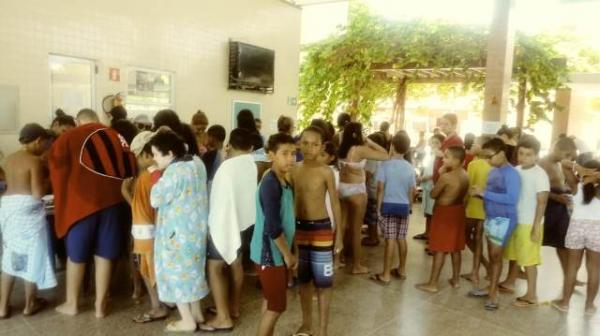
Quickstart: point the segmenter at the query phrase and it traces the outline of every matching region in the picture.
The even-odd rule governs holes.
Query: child
[[[525,295],[517,298],[513,305],[520,307],[531,307],[537,305],[537,293],[536,289],[537,275],[537,267],[541,262],[540,254],[543,232],[542,221],[547,201],[549,190],[549,180],[545,170],[536,164],[541,144],[533,137],[526,137],[517,145],[517,154],[520,165],[516,168],[519,173],[521,181],[521,191],[517,207],[518,215],[518,224],[509,241],[503,256],[510,261],[509,272],[505,281],[499,284],[500,289],[504,288],[512,291],[518,275],[518,266],[524,267],[527,279],[527,291]]]
[[[216,332],[232,331],[234,325],[232,318],[239,318],[241,294],[244,277],[241,252],[241,232],[254,225],[256,218],[257,167],[251,154],[252,149],[250,132],[244,129],[238,128],[231,132],[226,150],[227,158],[216,172],[210,197],[210,208],[208,220],[209,230],[209,237],[207,249],[209,280],[216,308],[216,316],[200,327],[202,331]],[[224,272],[229,265],[232,283],[231,290],[232,296],[230,301],[229,294],[230,290],[228,280]],[[209,140],[211,131],[209,128]]]
[[[426,220],[426,227],[425,232],[414,236],[413,239],[426,240],[429,238],[429,234],[435,201],[431,198],[430,194],[433,187],[433,173],[435,158],[436,158],[435,154],[440,150],[445,138],[442,134],[435,134],[429,139],[430,153],[428,160],[425,164],[420,181],[422,189],[422,206]]]
[[[222,151],[224,142],[226,137],[226,130],[220,125],[212,125],[206,132],[207,136],[206,151],[202,156],[202,160],[204,163],[207,171],[208,191],[210,192],[213,179],[217,170],[223,159]]]
[[[303,322],[297,333],[312,334],[312,310],[313,284],[317,291],[319,306],[319,335],[327,335],[329,311],[328,310],[333,282],[334,232],[326,205],[326,196],[328,195],[332,203],[333,217],[338,223],[341,219],[340,207],[336,192],[334,175],[330,168],[319,162],[318,158],[323,150],[323,134],[321,129],[311,125],[301,133],[300,146],[304,160],[292,170],[292,176],[295,193],[296,225],[296,236],[295,241],[298,253],[298,277],[300,284],[299,290],[301,301]],[[337,250],[343,240],[338,229],[335,241]]]
[[[5,160],[7,191],[0,201],[0,231],[2,235],[2,291],[0,295],[0,319],[10,318],[11,313],[9,303],[15,276],[25,281],[25,306],[23,312],[23,316],[32,316],[47,306],[47,301],[37,297],[37,290],[52,288],[57,284],[49,251],[49,235],[44,206],[41,199],[45,194],[45,172],[40,157],[47,148],[47,141],[53,136],[39,124],[26,124],[21,131],[19,139],[22,149],[8,156]]]
[[[569,256],[567,275],[564,282],[562,299],[551,302],[553,307],[563,312],[568,312],[570,299],[573,293],[576,282],[576,277],[584,252],[586,256],[586,270],[588,275],[587,294],[585,306],[585,314],[593,314],[597,311],[594,302],[598,292],[600,272],[600,220],[598,216],[600,212],[600,162],[593,160],[585,162],[583,167],[577,165],[578,174],[582,179],[582,184],[575,195],[573,202],[573,210],[566,238],[566,246]]]
[[[135,317],[133,321],[137,323],[146,323],[164,319],[169,315],[166,308],[158,299],[154,266],[154,241],[156,217],[156,213],[150,204],[150,194],[154,180],[160,178],[160,172],[154,164],[150,143],[155,133],[148,131],[143,131],[133,139],[130,149],[136,155],[138,171],[137,177],[128,179],[123,182],[122,191],[125,200],[131,205],[132,215],[132,228],[134,261],[146,287],[150,298],[151,310]]]
[[[375,246],[379,245],[379,237],[377,225],[378,221],[377,200],[377,184],[378,186],[377,175],[378,169],[380,165],[380,161],[372,160],[367,160],[365,167],[366,182],[367,190],[367,206],[364,218],[364,222],[368,227],[368,237],[362,239],[362,246]],[[384,133],[376,132],[367,137],[377,144],[382,147],[386,147],[386,139]]]
[[[502,254],[517,224],[517,205],[520,194],[521,184],[519,173],[509,164],[506,152],[506,146],[500,138],[494,138],[485,143],[483,147],[483,154],[494,168],[490,171],[485,191],[476,185],[471,188],[471,196],[483,198],[486,216],[483,229],[487,239],[491,273],[489,291],[474,289],[469,294],[475,297],[489,297],[484,307],[489,311],[497,310],[499,306],[497,297],[498,287],[502,264]]]
[[[262,288],[264,299],[261,320],[259,324],[257,335],[262,336],[273,336],[276,321],[286,309],[287,283],[287,268],[296,269],[298,265],[296,257],[290,251],[294,239],[295,227],[294,200],[293,192],[285,177],[292,168],[295,162],[295,141],[290,135],[278,133],[271,136],[268,141],[267,154],[272,163],[272,167],[261,180],[257,195],[256,220],[251,242],[250,255],[252,261],[256,264],[256,268]]]
[[[200,300],[208,294],[209,290],[206,282],[205,273],[208,206],[206,191],[206,174],[204,166],[200,159],[186,154],[186,148],[183,140],[172,131],[160,131],[152,138],[151,143],[154,160],[163,173],[151,190],[151,206],[157,209],[157,228],[155,238],[155,266],[159,299],[164,302],[175,303],[181,316],[181,320],[168,323],[165,332],[192,332],[197,330],[197,325],[204,321],[200,307]]]
[[[436,294],[439,290],[438,284],[440,274],[447,253],[451,253],[452,261],[452,278],[448,281],[453,288],[459,288],[461,253],[465,246],[464,224],[465,214],[464,199],[469,187],[467,175],[463,168],[465,153],[464,146],[452,146],[447,149],[444,158],[442,167],[446,173],[440,175],[431,193],[431,197],[436,201],[430,230],[429,247],[434,254],[430,278],[428,283],[416,285],[417,289]]]
[[[473,254],[473,260],[472,269],[470,273],[462,275],[463,278],[472,282],[475,286],[479,286],[479,270],[482,262],[486,270],[489,275],[489,266],[487,261],[482,254],[483,244],[483,223],[485,219],[485,212],[482,198],[467,196],[465,232],[466,236],[467,245]],[[492,168],[489,163],[482,155],[481,147],[490,138],[483,136],[477,138],[471,149],[471,150],[477,157],[468,164],[467,171],[470,187],[479,186],[480,189],[484,189],[486,185],[489,172]]]
[[[334,178],[336,190],[336,197],[334,197],[339,199],[339,172],[337,169],[337,162],[336,149],[333,143],[327,140],[324,144],[323,151],[320,153],[317,159],[320,163],[328,166],[334,174]],[[332,207],[331,198],[327,192],[326,199],[326,204],[329,217],[332,223],[332,228],[336,231],[336,224]],[[335,258],[339,257],[335,254],[334,259],[334,265],[335,263]]]
[[[373,275],[370,279],[387,286],[391,281],[389,277],[392,273],[401,280],[406,279],[405,270],[406,257],[407,253],[406,236],[408,225],[409,214],[413,198],[416,191],[416,174],[411,164],[403,158],[410,148],[410,138],[404,133],[399,132],[391,139],[392,151],[392,156],[389,160],[382,163],[377,174],[377,208],[379,225],[385,240],[385,248],[383,273]],[[395,246],[399,250],[399,267],[391,271],[391,266]]]

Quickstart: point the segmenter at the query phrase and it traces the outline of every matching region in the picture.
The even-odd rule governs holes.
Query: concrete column
[[[486,66],[486,77],[484,97],[483,125],[482,126],[483,133],[491,134],[496,132],[501,125],[505,123],[509,104],[509,99],[512,74],[514,47],[515,32],[513,14],[514,0],[495,0],[495,6],[488,42]]]
[[[574,135],[579,136],[576,134],[568,134],[569,126],[570,111],[571,101],[571,89],[567,88],[556,89],[556,98],[555,96],[557,107],[553,113],[552,130],[552,143],[557,140],[559,135],[562,133],[570,135]]]

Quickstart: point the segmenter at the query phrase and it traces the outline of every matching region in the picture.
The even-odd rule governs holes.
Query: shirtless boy
[[[438,283],[441,270],[447,254],[451,252],[453,274],[449,282],[454,289],[459,287],[461,259],[461,252],[465,247],[465,211],[464,200],[469,188],[469,179],[463,168],[465,153],[464,147],[455,146],[447,148],[443,162],[443,169],[447,173],[443,173],[437,181],[431,193],[431,197],[435,199],[435,203],[429,240],[429,248],[434,254],[429,282],[416,285],[416,288],[433,294],[439,291]]]
[[[47,183],[42,161],[40,157],[47,148],[47,141],[51,138],[51,134],[41,126],[37,124],[26,124],[21,131],[19,140],[22,145],[22,149],[8,156],[5,161],[5,165],[7,188],[6,193],[0,201],[0,228],[3,238],[3,246],[0,304],[0,319],[9,318],[11,313],[9,304],[15,276],[25,281],[25,307],[22,314],[28,316],[33,315],[45,307],[48,303],[36,295],[38,289],[48,289],[56,286],[56,280],[52,265],[48,247],[49,237],[45,211],[41,197],[45,195]]]
[[[570,219],[570,211],[569,209],[572,205],[572,195],[577,191],[577,179],[572,169],[568,169],[573,165],[572,161],[574,157],[573,153],[577,151],[573,140],[566,137],[561,137],[554,145],[550,153],[539,161],[539,165],[545,170],[549,178],[550,186],[550,191],[544,218],[544,230],[543,245],[556,248],[557,253],[564,275],[566,274],[567,266],[567,250],[565,247],[565,239]]]
[[[310,126],[301,133],[300,148],[304,157],[304,161],[296,166],[292,172],[292,178],[295,192],[296,226],[296,236],[295,241],[298,253],[298,274],[303,322],[297,333],[312,335],[312,310],[313,284],[317,291],[319,307],[319,331],[316,335],[323,336],[327,335],[327,331],[333,274],[334,234],[326,205],[326,195],[329,194],[332,205],[334,219],[336,223],[340,223],[341,218],[340,207],[335,184],[334,174],[329,167],[321,163],[318,159],[323,149],[323,137],[322,132],[318,127]],[[342,237],[338,229],[335,236],[335,251],[341,251]]]

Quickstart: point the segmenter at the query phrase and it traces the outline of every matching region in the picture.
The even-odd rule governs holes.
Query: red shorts
[[[278,313],[282,313],[286,310],[287,298],[287,268],[284,266],[263,266],[255,264],[256,269],[262,289],[263,296],[267,303],[267,310]]]
[[[446,206],[436,205],[434,208],[432,221],[429,236],[429,249],[434,252],[457,252],[462,251],[465,247],[465,207],[461,205]]]

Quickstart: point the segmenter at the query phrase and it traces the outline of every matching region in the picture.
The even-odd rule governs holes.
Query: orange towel
[[[463,204],[459,205],[447,206],[436,205],[433,212],[433,216],[429,236],[429,249],[434,252],[455,252],[462,251],[465,247],[465,208]]]

